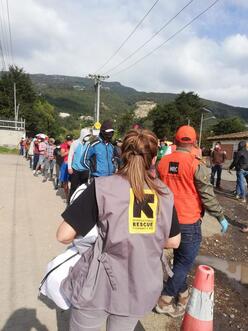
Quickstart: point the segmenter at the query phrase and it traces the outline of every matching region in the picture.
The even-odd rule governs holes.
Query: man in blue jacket
[[[114,158],[114,147],[111,142],[114,132],[112,125],[112,123],[109,119],[103,122],[103,123],[100,129],[100,133],[98,138],[94,141],[89,144],[82,160],[82,164],[90,170],[91,177],[109,176],[113,174],[116,170],[113,162]]]

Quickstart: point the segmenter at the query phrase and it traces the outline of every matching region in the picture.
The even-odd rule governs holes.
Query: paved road
[[[65,204],[62,198],[56,195],[51,182],[43,183],[41,178],[33,176],[26,160],[19,156],[11,155],[0,155],[0,213],[1,235],[0,248],[1,274],[0,287],[1,298],[0,319],[0,331],[68,331],[68,312],[64,313],[50,309],[37,299],[39,283],[43,275],[45,267],[49,260],[63,250],[63,246],[56,242],[55,233],[60,220],[60,214],[65,209]],[[146,331],[166,330],[170,321],[168,317],[150,313],[142,321]],[[208,216],[203,226],[204,235],[211,235],[219,231],[219,224]]]

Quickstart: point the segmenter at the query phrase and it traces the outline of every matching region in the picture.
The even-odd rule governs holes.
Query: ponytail
[[[123,164],[118,173],[118,174],[123,176],[127,178],[133,191],[135,197],[137,201],[142,202],[145,196],[144,191],[145,185],[157,194],[162,195],[162,191],[156,183],[150,172],[152,161],[157,154],[158,140],[154,133],[148,130],[132,130],[128,132],[123,141],[122,148],[122,158]]]

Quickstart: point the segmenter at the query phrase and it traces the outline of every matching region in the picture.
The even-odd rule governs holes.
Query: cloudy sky
[[[204,15],[158,50],[128,70],[121,70],[127,68],[166,40],[211,4],[215,0],[195,0],[168,26],[145,47],[115,70],[110,70],[127,57],[148,39],[190,1],[188,0],[160,0],[132,37],[100,73],[110,72],[110,80],[119,81],[123,84],[139,90],[165,92],[195,91],[202,97],[227,103],[238,106],[248,106],[248,0],[221,0]],[[113,53],[133,29],[156,0],[15,0],[9,0],[9,6],[13,44],[14,62],[30,73],[61,74],[68,75],[85,76],[89,73],[94,73]],[[3,7],[0,17],[3,23],[8,21],[5,15],[6,11]],[[7,30],[0,30],[2,43],[2,32]]]

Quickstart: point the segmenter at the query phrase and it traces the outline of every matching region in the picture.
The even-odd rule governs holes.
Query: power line
[[[124,71],[128,70],[133,67],[137,64],[142,61],[146,58],[151,55],[159,49],[161,48],[167,43],[184,30],[189,26],[201,16],[204,14],[220,1],[221,0],[217,0],[215,1],[203,11],[201,12],[196,16],[189,22],[170,36],[170,37],[157,47],[145,55],[129,66],[117,72],[112,74],[113,75],[111,76],[116,75]]]
[[[0,10],[0,19],[1,23],[2,39],[2,48],[5,55],[6,61],[7,63],[7,58],[8,60],[10,56],[8,40],[7,35],[5,21],[4,13],[4,9],[3,0],[1,0],[1,4],[2,10]]]
[[[0,39],[0,50],[2,61],[2,71],[5,71],[6,70],[6,66],[5,61],[4,54],[1,41]]]
[[[144,47],[153,39],[163,30],[178,16],[179,16],[181,12],[185,10],[194,0],[191,0],[178,12],[168,21],[156,32],[145,42],[140,46],[132,53],[119,63],[115,66],[108,70],[105,74],[110,73],[116,69],[124,63],[131,58],[137,53]]]
[[[154,4],[152,6],[135,27],[131,32],[121,44],[118,48],[108,59],[102,66],[97,69],[95,73],[96,73],[103,69],[117,54],[122,48],[124,45],[132,36],[143,22],[150,13],[160,0],[156,0]]]
[[[10,44],[10,50],[12,62],[12,64],[14,64],[13,51],[12,35],[11,31],[10,16],[9,11],[9,7],[8,0],[6,0],[7,13],[8,21],[9,38]]]

